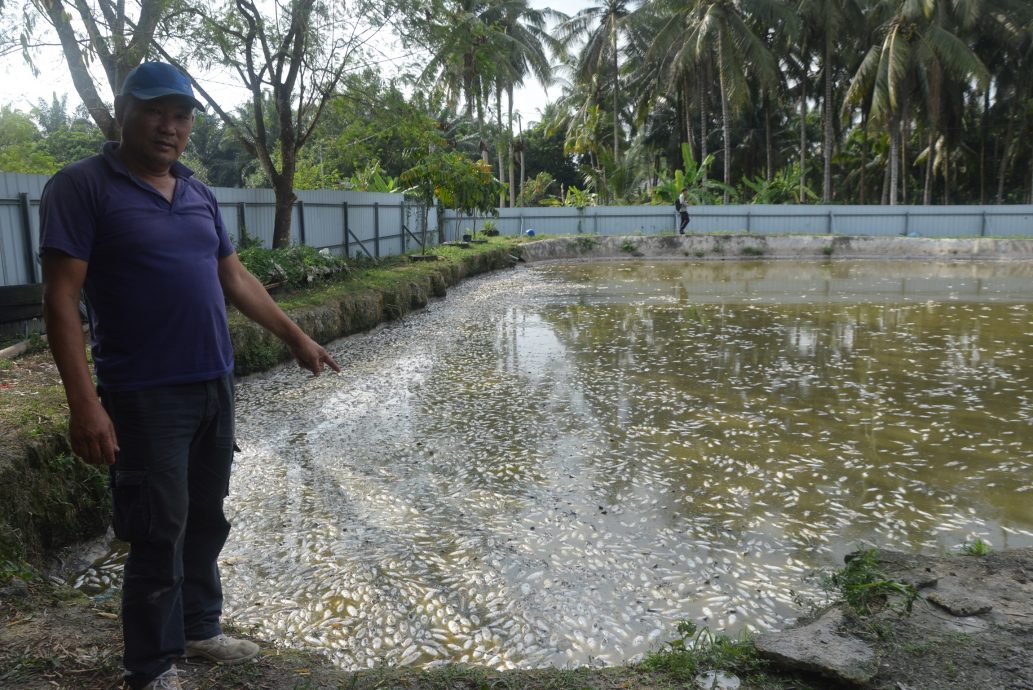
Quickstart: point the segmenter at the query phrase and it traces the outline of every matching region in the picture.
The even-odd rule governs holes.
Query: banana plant
[[[734,198],[737,194],[731,187],[708,177],[709,168],[714,163],[714,156],[710,154],[697,164],[687,143],[681,143],[682,160],[682,169],[676,169],[673,174],[673,178],[668,178],[666,173],[661,173],[661,178],[654,187],[652,197],[652,204],[672,204],[679,195],[682,189],[688,189],[688,196],[691,205],[719,204],[726,190]]]

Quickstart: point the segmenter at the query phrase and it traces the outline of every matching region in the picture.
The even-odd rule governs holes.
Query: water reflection
[[[293,368],[241,383],[239,408],[241,455],[230,500],[235,528],[223,560],[230,619],[273,641],[325,651],[343,667],[452,660],[506,667],[622,662],[672,637],[675,623],[685,618],[729,632],[778,628],[797,612],[793,594],[816,595],[812,570],[833,565],[860,543],[938,553],[979,534],[997,548],[1032,545],[1033,357],[1033,266],[1015,264],[916,264],[896,262],[688,262],[548,265],[472,281],[429,309],[379,332],[338,342],[333,353],[346,367],[343,377],[300,378]]]

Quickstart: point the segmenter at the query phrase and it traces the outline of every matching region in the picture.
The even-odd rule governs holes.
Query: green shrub
[[[859,616],[869,615],[886,606],[900,614],[910,614],[918,594],[914,586],[892,580],[879,568],[877,549],[867,549],[852,555],[843,570],[827,575],[822,583],[826,591],[838,593],[839,599]]]
[[[248,246],[238,252],[244,266],[265,285],[282,285],[286,287],[302,287],[320,280],[325,280],[347,274],[349,270],[348,261],[344,258],[306,246],[294,246],[281,249],[268,249],[258,246]]]

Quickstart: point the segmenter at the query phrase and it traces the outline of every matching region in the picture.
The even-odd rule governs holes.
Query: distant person
[[[236,663],[256,656],[260,649],[254,642],[226,637],[220,627],[223,598],[217,560],[231,527],[223,514],[223,499],[228,493],[234,445],[234,367],[225,300],[282,340],[302,367],[318,375],[325,366],[341,371],[334,359],[285,315],[238,259],[225,229],[214,195],[179,160],[192,130],[195,108],[202,109],[186,76],[167,63],[144,62],[129,73],[115,101],[115,116],[122,129],[121,142],[107,142],[100,154],[69,165],[52,177],[41,199],[41,256],[44,278],[44,313],[50,345],[61,375],[69,406],[69,435],[73,451],[87,463],[110,466],[115,536],[129,543],[122,596],[125,682],[132,689],[176,690],[183,687],[174,662],[182,656],[201,656],[218,663]],[[90,377],[78,309],[82,289],[88,306],[96,389]]]
[[[675,202],[675,208],[679,215],[679,226],[678,230],[679,234],[685,234],[685,229],[691,220],[687,209],[689,202],[689,191],[688,187],[684,187],[681,191]]]

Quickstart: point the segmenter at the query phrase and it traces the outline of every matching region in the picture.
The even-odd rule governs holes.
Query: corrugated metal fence
[[[730,205],[690,207],[689,233],[818,234],[862,236],[994,237],[1033,237],[1033,205],[988,206],[847,206],[825,205]],[[648,235],[676,231],[677,216],[672,206],[600,207],[583,208],[520,208],[500,209],[498,218],[474,218],[446,210],[443,222],[447,237],[453,239],[482,230],[485,220],[493,220],[502,235],[518,235],[532,229],[538,234]]]
[[[324,191],[298,191],[292,219],[292,243],[330,249],[335,253],[351,257],[364,256],[375,258],[400,254],[421,245],[423,205],[409,201],[401,194]],[[39,200],[48,176],[0,173],[0,286],[37,283],[41,278],[36,258],[39,244]],[[274,193],[268,189],[213,188],[229,234],[238,242],[243,235],[261,240],[264,246],[271,246],[275,203]],[[434,244],[437,238],[436,212],[431,211],[428,215],[427,243]]]

